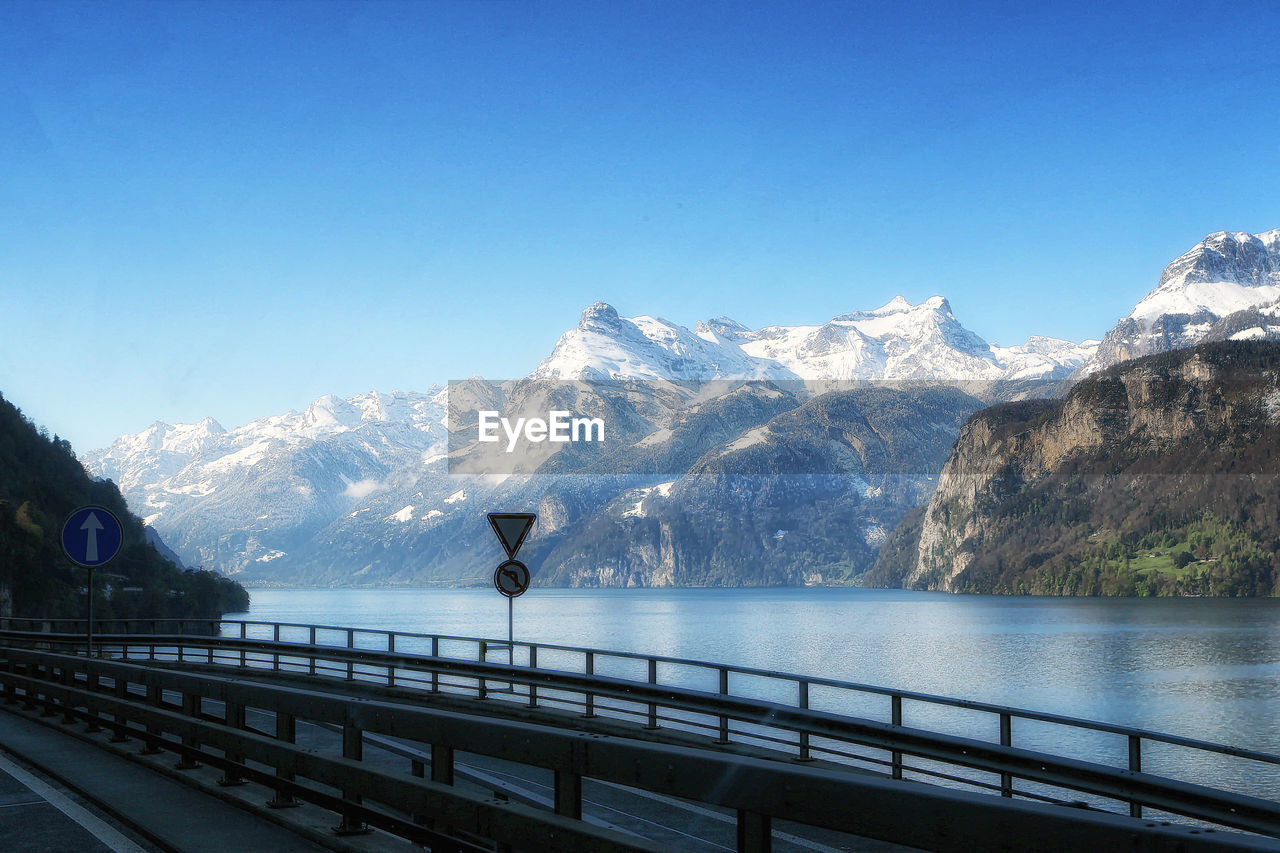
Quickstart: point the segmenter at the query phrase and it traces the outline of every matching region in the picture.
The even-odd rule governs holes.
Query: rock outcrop
[[[1160,557],[1172,555],[1195,525],[1210,517],[1239,548],[1223,555],[1207,545],[1202,570],[1240,569],[1240,577],[1219,580],[1214,594],[1264,594],[1275,589],[1275,539],[1280,530],[1273,508],[1280,490],[1280,473],[1272,460],[1280,455],[1280,345],[1268,342],[1224,342],[1126,362],[1080,382],[1064,400],[1009,403],[982,410],[965,423],[939,478],[937,489],[924,512],[895,532],[870,578],[878,584],[959,592],[1075,592],[1081,566],[1098,570],[1097,581],[1116,580],[1121,595],[1138,585],[1182,582],[1187,572],[1161,575]],[[1142,574],[1132,561],[1144,555],[1155,573]],[[1197,541],[1188,540],[1187,553],[1196,553]]]

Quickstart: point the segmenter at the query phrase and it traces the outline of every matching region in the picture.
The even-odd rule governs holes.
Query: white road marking
[[[130,840],[117,830],[32,774],[0,755],[0,768],[89,832],[115,853],[147,853],[144,849]]]

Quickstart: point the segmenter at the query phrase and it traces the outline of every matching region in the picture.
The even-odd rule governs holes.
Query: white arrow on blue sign
[[[99,506],[87,506],[76,510],[69,517],[64,525],[61,538],[63,550],[73,562],[86,567],[95,567],[105,564],[117,555],[122,545],[123,533],[121,523],[111,511]]]

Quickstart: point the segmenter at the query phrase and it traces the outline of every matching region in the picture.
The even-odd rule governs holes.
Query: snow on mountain
[[[1084,376],[1128,359],[1190,346],[1210,338],[1215,323],[1234,314],[1274,303],[1280,298],[1280,228],[1259,234],[1220,231],[1212,233],[1167,266],[1155,287],[1104,338],[1093,358],[1080,369]]]
[[[653,393],[614,398],[591,387],[519,380],[501,384],[476,381],[423,394],[370,392],[347,399],[327,394],[302,411],[266,417],[229,431],[210,419],[191,425],[158,424],[84,456],[86,468],[116,480],[130,503],[191,564],[211,564],[253,580],[286,577],[315,583],[407,582],[470,571],[471,547],[486,541],[477,506],[525,507],[555,475],[591,461],[586,456],[557,459],[535,454],[505,477],[481,465],[474,477],[449,473],[448,423],[460,424],[477,409],[511,405],[542,413],[556,407],[606,417],[621,443],[599,459],[600,472],[648,471],[672,458],[694,460],[720,442],[730,457],[753,451],[762,443],[761,421],[799,403],[800,398],[756,385],[746,396],[725,388],[704,394],[667,384],[686,380],[1021,379],[1058,378],[1078,366],[1091,350],[1085,345],[1037,337],[1018,347],[994,347],[961,325],[941,296],[913,305],[900,296],[878,309],[841,315],[824,324],[749,329],[722,316],[690,329],[649,315],[623,319],[609,304],[594,303],[527,380],[653,380]],[[598,483],[582,477],[565,493],[563,516],[581,518],[614,498],[623,481],[605,475]],[[536,470],[547,475],[530,488],[524,475]]]
[[[646,316],[622,318],[612,306],[598,302],[585,311],[578,326],[562,335],[552,353],[532,374],[533,379],[792,379],[815,380],[896,379],[981,380],[1058,378],[1078,367],[1091,353],[1096,341],[1081,344],[1034,337],[1021,347],[996,347],[959,324],[946,298],[933,297],[915,306],[899,295],[879,309],[843,314],[822,325],[772,326],[753,331],[723,316],[700,324],[691,332],[684,326]]]
[[[1005,369],[1005,380],[1032,380],[1059,377],[1082,366],[1091,358],[1100,342],[1096,340],[1086,340],[1078,344],[1063,340],[1044,336],[1031,336],[1025,344],[1011,347],[992,346],[992,352]]]
[[[714,334],[701,335],[668,321],[647,316],[621,318],[614,307],[598,301],[584,311],[577,327],[563,334],[550,354],[529,377],[536,380],[603,380],[607,379],[672,380],[742,378],[793,379],[797,378],[778,365],[751,358],[732,345],[727,345]]]
[[[696,462],[763,471],[781,470],[772,457],[795,442],[797,422],[787,414],[811,396],[792,385],[704,389],[673,385],[686,380],[806,380],[822,384],[837,380],[1003,380],[1025,388],[1028,381],[1066,379],[1135,356],[1212,339],[1280,338],[1280,230],[1254,235],[1219,231],[1170,264],[1156,287],[1103,340],[1078,343],[1036,336],[1015,347],[988,343],[959,323],[946,299],[937,296],[914,305],[900,296],[875,310],[846,313],[820,324],[750,328],[722,316],[689,328],[652,316],[624,318],[607,303],[594,303],[527,380],[648,379],[652,393],[612,396],[591,383],[473,382],[427,392],[321,397],[305,408],[227,430],[212,419],[174,426],[160,422],[83,457],[91,473],[116,480],[130,504],[190,565],[208,564],[252,580],[347,585],[469,580],[478,554],[494,547],[481,508],[538,509],[546,536],[568,537],[550,546],[575,555],[604,541],[592,525],[612,512],[635,525],[653,525],[669,498],[698,479],[689,466]],[[457,417],[510,404],[537,409],[564,408],[608,417],[619,443],[600,455],[539,456],[508,474],[451,475],[447,426]],[[622,560],[659,562],[652,583],[676,577],[669,569],[684,560],[700,560],[684,540],[658,538]],[[850,512],[868,530],[915,500],[897,492],[870,510],[871,491]],[[775,518],[765,540],[777,548],[806,547],[792,527]],[[898,408],[875,409],[876,396],[916,392],[887,387],[867,397],[867,417],[895,418]],[[944,451],[959,416],[943,405],[935,431]],[[852,472],[866,460],[843,457],[819,441],[812,452]],[[782,478],[755,496],[790,493],[814,478]],[[707,502],[751,497],[751,490],[720,494],[715,482],[702,484]],[[917,476],[911,488],[932,489],[932,478]]]
[[[107,449],[86,454],[86,460],[92,460],[91,467],[95,475],[113,480],[126,492],[143,482],[171,476],[181,470],[193,457],[222,444],[227,431],[212,418],[206,418],[196,424],[170,425],[158,420],[140,433],[120,437]]]
[[[305,536],[396,483],[418,477],[426,459],[443,456],[446,444],[444,390],[437,387],[427,394],[370,392],[346,400],[330,395],[317,399],[304,411],[263,418],[228,432],[210,418],[193,425],[170,425],[158,422],[139,434],[122,436],[106,449],[83,454],[83,464],[95,475],[115,479],[131,506],[190,563],[210,562],[229,569],[243,568],[246,562],[278,560],[296,546],[299,536]]]

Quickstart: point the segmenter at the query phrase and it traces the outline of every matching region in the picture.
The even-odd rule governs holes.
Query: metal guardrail
[[[712,733],[718,742],[751,742],[794,751],[794,758],[856,762],[886,771],[893,779],[927,778],[1031,800],[1074,803],[1080,794],[1125,804],[1131,816],[1140,817],[1144,805],[1172,814],[1280,837],[1280,809],[1275,802],[1142,773],[1143,742],[1157,743],[1274,767],[1280,764],[1280,756],[1136,728],[928,694],[686,659],[523,642],[511,649],[505,641],[288,623],[194,620],[102,620],[94,629],[118,653],[146,651],[147,658],[202,659],[206,662],[276,669],[405,687],[572,708],[585,716],[606,715],[637,719],[653,730],[660,726]],[[1014,747],[1012,721],[1021,719],[1126,737],[1129,765],[1113,768]],[[946,706],[989,714],[999,721],[999,741],[993,743],[904,727],[904,702]],[[816,686],[856,695],[888,698],[890,706],[888,724],[809,708],[810,690]],[[0,629],[21,630],[24,641],[75,642],[63,632],[85,622],[4,619]],[[734,681],[745,677],[794,690],[795,703],[761,700],[734,694]],[[659,680],[659,674],[674,668],[699,673],[712,675],[718,689],[700,691]],[[598,674],[616,661],[645,664],[644,680]],[[177,629],[176,634],[133,638],[121,629]],[[494,650],[516,661],[509,667],[485,662]],[[579,662],[578,672],[566,668],[565,658]],[[214,627],[232,637],[213,638]],[[554,654],[558,669],[545,667]]]
[[[815,688],[827,688],[826,705],[839,709],[844,696],[888,698],[888,722],[902,726],[912,704],[974,711],[994,718],[1001,745],[1013,746],[1014,721],[1042,723],[1053,726],[1120,736],[1126,739],[1127,769],[1139,773],[1143,768],[1144,744],[1164,744],[1204,755],[1213,754],[1280,767],[1280,756],[1261,751],[1127,726],[995,704],[832,679],[674,657],[520,641],[509,653],[514,663],[536,669],[548,665],[589,674],[608,669],[611,662],[644,662],[649,685],[686,686],[700,674],[714,678],[721,695],[733,695],[741,679],[763,682],[773,701],[808,709]],[[98,631],[195,634],[292,641],[315,645],[335,639],[345,647],[388,652],[415,650],[439,657],[444,646],[452,645],[448,656],[484,661],[494,652],[508,651],[506,640],[318,625],[237,620],[101,620],[96,623]],[[0,630],[39,625],[38,630],[84,630],[84,620],[36,620],[0,619]],[[803,734],[796,745],[802,760],[824,751],[812,747]],[[897,779],[904,769],[898,756],[885,763]],[[660,679],[663,670],[680,670],[686,677],[678,680]],[[1014,796],[1009,779],[1001,779],[1000,789],[1003,796]],[[591,708],[593,696],[586,694],[587,713],[603,710]],[[1133,810],[1133,816],[1141,816],[1140,803]],[[556,660],[548,661],[548,653],[558,654]]]
[[[342,832],[356,832],[368,823],[439,849],[477,849],[472,840],[482,838],[524,849],[625,851],[661,849],[652,842],[581,822],[582,779],[591,778],[730,808],[737,813],[739,851],[768,851],[771,820],[781,819],[938,850],[1008,849],[1029,850],[1135,849],[1180,851],[1277,850],[1280,846],[1255,837],[1186,828],[1086,810],[1051,807],[801,763],[739,755],[711,749],[606,736],[535,722],[446,710],[409,698],[353,698],[336,690],[346,680],[306,679],[297,686],[244,677],[243,670],[193,672],[141,662],[101,659],[15,647],[15,634],[0,653],[3,700],[78,719],[180,754],[187,769],[203,762],[222,768],[230,784],[249,778],[277,790],[277,805],[299,796],[339,813]],[[454,750],[493,756],[555,773],[555,810],[505,803],[452,787]],[[363,764],[363,743],[367,733],[420,742],[430,748],[430,779],[421,763],[397,774]],[[331,751],[299,747],[295,737],[301,722],[340,727]],[[248,711],[271,716],[274,732],[247,724]],[[453,661],[474,672],[512,669],[488,664]],[[235,639],[232,646],[280,648],[271,643]],[[366,652],[342,650],[344,657],[366,657]],[[213,648],[212,640],[202,639],[201,652]]]

